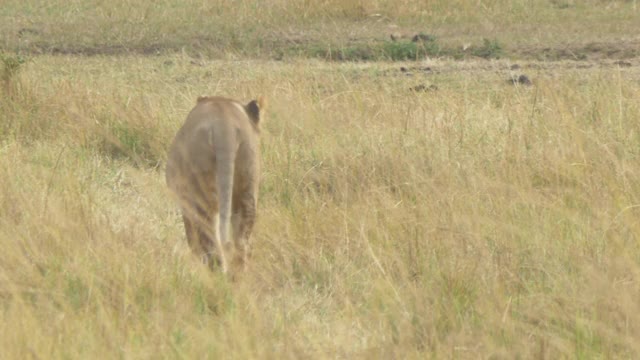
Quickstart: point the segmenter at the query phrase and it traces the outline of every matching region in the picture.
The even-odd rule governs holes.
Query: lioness
[[[166,180],[169,187],[177,196],[182,209],[183,219],[188,242],[193,251],[209,266],[219,265],[222,272],[227,272],[228,266],[225,253],[231,251],[231,242],[229,238],[229,228],[231,224],[236,253],[233,262],[243,268],[249,255],[249,238],[255,221],[259,178],[259,129],[261,108],[265,105],[263,99],[254,100],[245,105],[233,100],[221,97],[199,97],[195,106],[178,132],[169,151],[166,172]]]

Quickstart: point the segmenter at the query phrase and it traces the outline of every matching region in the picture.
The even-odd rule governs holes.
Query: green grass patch
[[[296,46],[288,53],[300,56],[316,57],[328,60],[343,61],[414,61],[422,60],[428,57],[440,57],[460,60],[471,57],[490,59],[498,59],[507,54],[498,40],[483,39],[482,44],[469,46],[468,48],[454,47],[440,44],[434,37],[427,41],[415,41],[409,40],[387,41],[348,44],[344,46],[324,46],[319,44],[306,46]]]

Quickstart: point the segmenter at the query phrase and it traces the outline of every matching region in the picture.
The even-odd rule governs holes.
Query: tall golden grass
[[[426,80],[402,75],[393,64],[332,64],[302,60],[291,63],[252,61],[193,63],[189,57],[42,57],[33,58],[11,80],[11,94],[3,87],[0,115],[0,352],[1,359],[46,358],[532,358],[634,358],[640,354],[640,245],[640,122],[640,74],[635,67],[599,66],[577,70],[571,63],[537,64],[531,87],[509,85],[508,62],[456,63],[441,61],[426,64],[439,71]],[[186,246],[179,214],[164,185],[163,166],[167,145],[199,94],[221,94],[247,100],[259,94],[267,95],[270,105],[263,133],[264,172],[251,268],[235,284],[197,264]],[[407,90],[421,80],[437,84],[438,91],[414,92]]]

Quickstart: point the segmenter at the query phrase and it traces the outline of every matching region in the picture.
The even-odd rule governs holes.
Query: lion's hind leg
[[[236,251],[233,258],[234,267],[239,268],[241,271],[245,267],[251,253],[250,242],[250,237],[255,223],[256,213],[256,201],[255,196],[251,193],[244,193],[236,198],[234,202],[234,214],[232,218],[233,234],[234,243]]]
[[[215,202],[210,202],[204,206],[195,206],[190,209],[183,210],[183,217],[185,225],[185,229],[189,245],[198,258],[212,269],[219,268],[225,273],[227,269],[227,266],[223,250],[220,246],[219,233],[219,217],[216,210]]]

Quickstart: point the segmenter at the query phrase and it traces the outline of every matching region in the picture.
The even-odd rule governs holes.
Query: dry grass
[[[0,10],[0,50],[33,54],[41,51],[74,54],[165,53],[161,56],[34,56],[7,73],[6,62],[17,57],[0,54],[0,206],[0,359],[49,358],[635,358],[640,357],[640,222],[640,72],[636,58],[619,68],[613,61],[520,64],[535,83],[532,87],[508,85],[510,61],[452,62],[441,60],[403,64],[413,76],[398,71],[400,63],[334,64],[300,59],[286,62],[233,60],[243,58],[279,58],[291,52],[343,49],[388,38],[389,33],[423,31],[436,36],[440,45],[455,47],[494,38],[510,52],[532,59],[562,52],[562,59],[637,56],[639,13],[636,1],[336,1],[246,0],[238,1],[4,1]],[[248,100],[261,93],[270,99],[263,138],[264,174],[251,270],[234,283],[197,265],[187,247],[178,211],[167,194],[163,172],[167,146],[198,95],[225,95]],[[436,85],[438,91],[412,92],[410,87]]]
[[[575,70],[572,64],[547,64],[533,73],[535,87],[507,85],[508,63],[429,63],[438,72],[428,78],[440,90],[421,93],[407,91],[419,78],[402,76],[394,64],[329,65],[319,62],[272,63],[251,61],[195,62],[186,56],[97,58],[35,57],[3,88],[0,118],[0,244],[0,357],[5,358],[354,358],[561,358],[636,358],[640,353],[640,282],[640,208],[640,88],[638,68],[603,66]],[[263,137],[264,176],[251,270],[235,284],[196,265],[186,246],[177,209],[167,196],[162,169],[167,144],[200,94],[223,94],[245,99],[264,93],[271,101]]]

